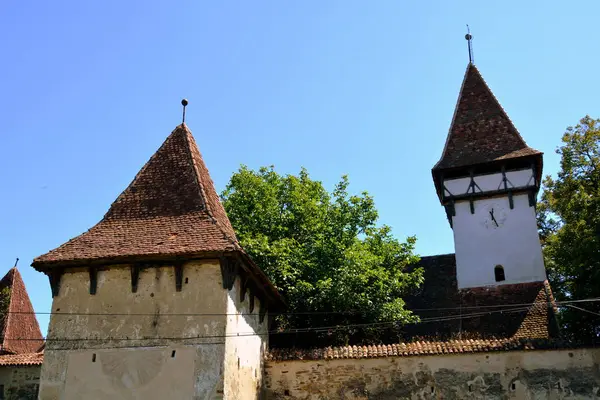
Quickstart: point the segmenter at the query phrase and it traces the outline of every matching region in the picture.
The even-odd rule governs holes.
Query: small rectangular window
[[[505,279],[505,274],[504,269],[501,265],[497,265],[494,269],[495,277],[495,281],[497,282],[504,281]]]

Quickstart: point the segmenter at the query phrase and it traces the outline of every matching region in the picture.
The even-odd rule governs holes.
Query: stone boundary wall
[[[342,399],[445,399],[600,399],[600,349],[574,349],[570,350],[540,350],[487,352],[451,355],[411,356],[401,356],[328,360],[304,360],[270,361],[266,362],[265,393],[267,399],[337,400]]]

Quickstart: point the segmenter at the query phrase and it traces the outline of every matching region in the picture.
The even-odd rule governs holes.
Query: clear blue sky
[[[29,267],[32,259],[96,224],[113,201],[181,119],[180,98],[189,98],[188,121],[220,192],[241,163],[253,168],[273,164],[281,173],[296,173],[303,166],[330,189],[343,173],[350,175],[351,189],[372,193],[379,209],[381,222],[392,226],[397,237],[418,236],[417,252],[424,255],[453,252],[452,234],[434,191],[430,171],[442,150],[468,58],[464,36],[467,22],[472,27],[476,65],[530,146],[545,152],[545,173],[555,173],[559,163],[554,151],[565,128],[587,114],[598,117],[600,108],[598,1],[505,1],[501,2],[447,1],[411,2],[395,1],[196,1],[164,2],[86,1],[30,2],[4,1],[0,15],[2,46],[0,113],[0,177],[4,191],[0,199],[0,271],[7,271],[17,258],[36,311],[50,311],[51,297],[47,278]],[[48,316],[39,316],[43,332],[46,328]]]

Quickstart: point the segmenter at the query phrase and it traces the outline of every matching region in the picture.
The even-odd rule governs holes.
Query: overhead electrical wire
[[[413,323],[405,323],[398,321],[385,321],[372,323],[350,324],[346,324],[327,326],[296,328],[281,331],[275,330],[263,332],[241,332],[217,335],[202,335],[183,337],[149,337],[137,338],[129,337],[79,338],[46,338],[42,340],[52,342],[66,342],[99,341],[103,342],[110,341],[153,341],[160,340],[177,341],[205,339],[228,338],[255,336],[262,336],[282,334],[293,334],[311,332],[327,332],[341,329],[370,327],[382,329],[394,324],[411,325],[421,323],[436,322],[440,322],[484,316],[494,313],[504,313],[527,312],[530,308],[521,307],[504,310],[499,310],[458,315],[454,315],[436,318],[425,318]],[[8,340],[31,340],[38,341],[43,339],[37,338],[5,338]],[[205,344],[201,342],[196,344]]]
[[[107,313],[62,312],[61,311],[49,312],[8,311],[4,314],[24,314],[47,315],[53,316],[58,315],[89,316],[150,316],[154,317],[161,316],[225,316],[248,315],[257,315],[257,312],[249,313],[115,313],[111,312]],[[520,303],[511,304],[507,303],[501,304],[468,306],[456,307],[428,308],[417,308],[406,310],[415,312],[432,311],[443,311],[477,309],[504,308],[509,307],[530,307],[534,305],[542,305],[555,306],[568,305],[573,303],[594,302],[600,302],[600,298],[590,298],[586,299],[570,300],[550,302],[542,302]],[[296,315],[351,315],[368,313],[364,311],[350,310],[348,311],[318,311],[296,312],[269,312],[270,315],[287,315],[291,316]]]

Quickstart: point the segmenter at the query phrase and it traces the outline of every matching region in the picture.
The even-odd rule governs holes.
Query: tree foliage
[[[413,253],[416,238],[410,237],[403,243],[394,238],[388,226],[377,226],[378,215],[373,199],[366,192],[358,196],[348,194],[349,180],[345,175],[330,194],[321,183],[311,179],[305,168],[297,175],[280,175],[272,168],[262,167],[257,172],[242,166],[232,177],[222,195],[223,204],[244,248],[264,271],[288,302],[288,314],[279,316],[278,325],[282,329],[330,326],[396,321],[400,324],[415,321],[416,317],[404,308],[403,296],[423,282],[421,269],[408,271],[406,267],[419,260]],[[312,340],[333,344],[382,339],[382,329],[355,327],[343,329],[337,328],[298,336],[296,345],[310,345]]]
[[[556,152],[561,156],[560,170],[555,178],[547,176],[544,181],[544,190],[538,213],[538,217],[546,264],[555,294],[559,300],[586,299],[600,297],[600,119],[593,119],[586,115],[575,127],[568,127]],[[597,340],[600,335],[600,302],[585,302],[561,308],[560,319],[564,333],[572,339],[583,341]]]

